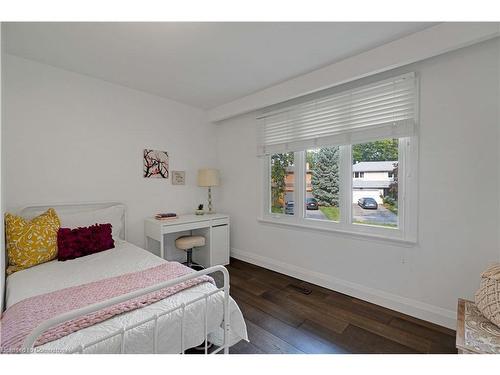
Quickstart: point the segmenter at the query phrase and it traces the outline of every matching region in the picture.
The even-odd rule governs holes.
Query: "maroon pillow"
[[[87,227],[80,227],[75,229],[65,228],[60,228],[58,231],[57,241],[58,247],[58,260],[61,261],[69,260],[114,248],[114,241],[112,237],[112,225],[108,223],[106,224],[97,224]]]

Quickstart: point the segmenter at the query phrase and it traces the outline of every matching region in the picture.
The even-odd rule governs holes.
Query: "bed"
[[[214,344],[218,351],[228,352],[228,348],[243,339],[248,341],[245,323],[240,310],[235,302],[229,295],[229,281],[227,271],[221,265],[209,269],[187,275],[182,278],[187,279],[215,271],[224,274],[224,285],[220,288],[210,283],[206,282],[188,288],[152,304],[116,316],[36,347],[36,352],[65,353],[182,353],[187,349],[209,342]],[[31,297],[124,274],[145,270],[168,262],[124,240],[120,239],[115,241],[115,248],[69,261],[61,262],[54,260],[7,276],[5,301],[7,309],[17,303]],[[68,205],[59,205],[55,207],[58,212],[70,209]],[[73,204],[72,209],[92,209],[93,205],[81,205],[77,208]],[[102,304],[87,308],[83,313],[102,308]],[[39,334],[55,322],[46,322],[46,327],[39,327]],[[30,213],[32,217],[37,211],[31,208],[21,213]],[[73,312],[73,316],[60,317],[59,321],[76,316],[78,312]],[[123,225],[121,237],[125,237],[125,225]],[[32,346],[33,342],[26,342],[27,349]],[[38,211],[44,210],[45,206],[37,206]],[[207,343],[203,351],[208,352]],[[158,284],[157,289],[163,286]]]

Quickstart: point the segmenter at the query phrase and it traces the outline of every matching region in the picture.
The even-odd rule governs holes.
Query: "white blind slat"
[[[393,115],[395,119],[400,115],[409,114],[412,109],[412,107],[406,103],[394,105],[389,108],[382,108],[375,110],[369,110],[362,112],[358,112],[355,117],[351,118],[352,117],[344,115],[330,116],[322,116],[307,118],[305,119],[301,118],[300,121],[304,122],[307,126],[300,127],[300,131],[303,133],[308,132],[314,132],[314,129],[324,127],[330,128],[332,122],[337,122],[338,126],[342,126],[342,122],[345,118],[345,123],[353,123],[367,119],[372,119],[376,122],[381,119],[384,121],[388,118],[387,115]],[[287,123],[274,127],[265,129],[266,135],[281,134],[282,131],[288,129]]]
[[[408,98],[392,101],[391,102],[379,103],[376,105],[367,105],[359,108],[355,107],[347,111],[340,109],[335,109],[328,111],[320,111],[316,113],[310,113],[298,115],[295,116],[296,121],[307,122],[306,126],[311,122],[317,119],[327,119],[334,120],[346,117],[351,117],[356,118],[356,117],[371,113],[376,114],[385,111],[389,111],[396,110],[400,107],[405,107],[410,108],[411,104],[408,104]],[[266,127],[265,131],[269,132],[278,131],[290,127],[290,121],[287,117],[287,119],[278,120],[274,122],[272,127]]]
[[[339,143],[351,139],[362,139],[372,136],[380,137],[405,136],[412,134],[415,122],[416,80],[414,73],[404,75],[343,92],[323,96],[284,108],[265,111],[258,117],[259,125],[259,153],[264,154],[278,150],[295,151],[314,145],[330,142]]]

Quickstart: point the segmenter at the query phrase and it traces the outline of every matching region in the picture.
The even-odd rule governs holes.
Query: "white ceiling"
[[[8,53],[35,60],[72,71],[88,75],[202,108],[210,109],[286,80],[378,46],[431,26],[433,23],[6,23],[6,44]]]

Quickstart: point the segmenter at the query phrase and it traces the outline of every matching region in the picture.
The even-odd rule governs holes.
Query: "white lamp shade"
[[[200,169],[198,172],[198,186],[205,187],[219,186],[219,171],[216,169]]]

